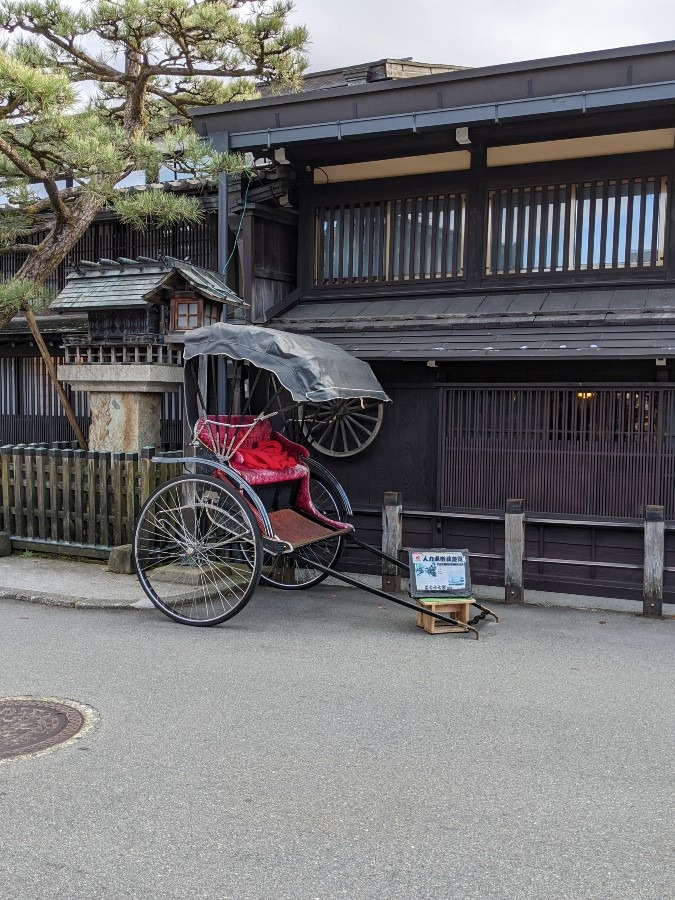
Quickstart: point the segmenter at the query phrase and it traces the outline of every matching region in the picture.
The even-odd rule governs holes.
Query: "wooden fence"
[[[79,451],[74,443],[53,445],[7,445],[0,447],[0,530],[9,533],[14,547],[83,556],[106,557],[112,547],[131,543],[136,520],[144,502],[157,485],[182,472],[182,463],[153,463],[155,448],[144,448],[141,453],[129,454]],[[166,456],[181,456],[180,451]]]

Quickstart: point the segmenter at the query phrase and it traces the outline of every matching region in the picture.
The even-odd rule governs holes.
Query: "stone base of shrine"
[[[160,447],[162,393],[176,390],[182,381],[183,374],[181,366],[154,364],[93,364],[89,365],[59,365],[58,378],[78,391],[88,391],[90,396],[91,422],[88,441],[91,451],[133,453],[147,446]]]

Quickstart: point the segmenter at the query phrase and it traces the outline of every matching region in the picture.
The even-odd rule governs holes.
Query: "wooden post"
[[[384,497],[382,515],[382,552],[398,559],[402,544],[402,494],[398,492],[385,492]],[[401,588],[401,579],[400,570],[392,563],[382,560],[382,590],[390,592],[399,592]]]
[[[8,533],[12,533],[12,526],[11,513],[12,507],[10,497],[10,493],[12,489],[11,470],[11,461],[12,445],[4,445],[0,450],[0,484],[2,501],[0,515],[0,530]]]
[[[660,617],[662,613],[664,560],[664,539],[665,535],[664,506],[646,505],[644,528],[644,571],[643,594],[643,615],[650,617]]]
[[[146,447],[141,449],[141,458],[139,463],[140,469],[140,495],[139,502],[142,509],[155,487],[155,471],[154,473],[155,464],[150,461],[155,454],[155,447]]]
[[[505,603],[510,604],[524,604],[524,584],[523,567],[524,545],[524,501],[520,499],[507,499],[505,515]]]

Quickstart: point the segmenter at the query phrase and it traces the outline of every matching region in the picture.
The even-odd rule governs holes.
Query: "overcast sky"
[[[413,57],[416,61],[455,64],[473,67],[675,39],[675,3],[671,0],[561,0],[555,3],[545,0],[331,0],[296,0],[295,18],[308,26],[312,42],[310,49],[310,71],[317,71],[386,58]]]

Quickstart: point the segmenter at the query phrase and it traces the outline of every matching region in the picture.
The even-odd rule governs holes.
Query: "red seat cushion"
[[[195,436],[203,446],[215,453],[229,457],[228,464],[251,485],[258,485],[297,480],[307,476],[307,469],[299,460],[308,457],[308,451],[303,447],[274,432],[268,419],[259,420],[253,416],[209,416],[200,418],[195,428]]]
[[[284,449],[279,441],[270,439],[258,441],[249,449],[240,448],[239,452],[243,459],[243,464],[248,468],[279,470],[294,467],[298,461]]]

